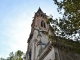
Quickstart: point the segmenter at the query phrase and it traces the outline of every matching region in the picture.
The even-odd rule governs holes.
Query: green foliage
[[[58,43],[63,45],[66,46],[71,47],[72,50],[69,52],[80,54],[80,42],[71,40],[70,39],[66,39],[61,37],[53,36],[49,36],[49,39],[50,37],[53,44],[56,43]],[[65,51],[67,50],[66,48]]]
[[[55,4],[56,6],[57,4],[58,9],[57,7],[57,11],[60,12],[58,13],[62,15],[62,18],[53,19],[52,17],[47,20],[49,20],[48,23],[51,24],[51,28],[52,26],[51,31],[53,34],[54,32],[54,36],[49,35],[51,36],[48,37],[51,38],[52,43],[53,42],[55,42],[57,37],[56,36],[60,37],[59,38],[58,42],[62,44],[71,46],[73,49],[72,51],[76,53],[80,54],[80,42],[78,41],[74,41],[69,39],[73,37],[75,38],[78,37],[80,37],[80,36],[77,36],[75,35],[78,34],[80,35],[80,33],[78,31],[80,28],[80,0],[60,0],[62,1],[58,0],[53,0]],[[80,38],[75,39],[77,40]]]
[[[14,53],[12,51],[9,55],[10,57],[9,58],[10,60],[14,60]]]
[[[21,50],[18,50],[16,53],[17,56],[20,57],[24,54],[23,53]]]
[[[62,25],[62,23],[58,23],[61,24],[62,27],[63,25],[62,29],[65,30],[67,31],[65,32],[71,32],[72,31],[73,32],[79,29],[80,29],[79,25],[80,27],[80,11],[79,13],[80,7],[80,0],[64,0],[59,2],[56,0],[53,1],[57,4],[58,8],[58,10],[60,13],[63,8],[64,10],[63,18],[59,20],[61,20],[61,22],[65,23]],[[64,24],[66,26],[68,30],[65,29]],[[65,22],[62,21],[63,19],[64,21]]]
[[[64,44],[65,45],[71,46],[73,50],[71,51],[78,54],[80,54],[80,43],[78,41],[68,40],[70,39],[59,38],[61,39],[57,42]]]
[[[78,31],[80,28],[80,0],[63,0],[59,1],[57,0],[53,0],[56,5],[58,6],[57,11],[64,16],[62,18],[52,19],[52,17],[49,18],[47,23],[50,24],[50,23],[53,24],[53,26],[52,26],[54,30],[55,33],[55,31],[59,31],[59,30],[63,32],[59,32],[58,35],[60,33],[61,35],[59,36],[64,36],[62,37],[68,36],[72,36],[72,35],[77,33],[77,29]],[[55,26],[54,25],[54,24],[58,26],[60,28],[58,28]],[[62,12],[62,10],[63,10],[63,11]]]
[[[18,51],[14,53],[12,52],[10,52],[9,57],[6,58],[8,59],[0,58],[2,60],[23,60],[22,56],[23,56],[24,53],[20,50],[18,50]]]
[[[4,58],[0,58],[0,60],[6,60]]]

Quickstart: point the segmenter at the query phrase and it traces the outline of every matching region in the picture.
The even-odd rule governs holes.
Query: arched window
[[[45,22],[44,24],[44,28],[46,28]]]
[[[41,18],[43,16],[41,13]]]
[[[41,23],[41,27],[47,28],[46,27],[45,22],[42,20]]]

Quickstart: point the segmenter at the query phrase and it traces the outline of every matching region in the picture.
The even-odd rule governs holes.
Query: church
[[[51,34],[50,27],[50,26],[51,25],[47,24],[48,16],[47,17],[46,13],[43,12],[40,7],[39,7],[38,11],[35,13],[31,26],[31,31],[27,42],[28,44],[26,55],[25,60],[77,60],[75,59],[80,60],[80,56],[76,54],[77,55],[68,53],[72,50],[70,46],[66,46],[62,44],[56,43],[56,41],[53,43],[51,42],[47,34],[47,33],[50,34]],[[63,49],[68,51],[67,52],[63,51]]]

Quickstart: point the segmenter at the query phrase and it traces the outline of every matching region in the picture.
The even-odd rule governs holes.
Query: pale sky
[[[0,57],[1,57],[5,58],[9,56],[9,53],[13,51],[14,52],[18,50],[20,50],[24,52],[25,53],[27,49],[27,42],[31,29],[31,25],[34,14],[38,9],[40,7],[44,13],[46,13],[48,15],[52,14],[54,19],[55,18],[60,17],[60,16],[57,12],[57,8],[53,1],[54,0],[0,0]]]

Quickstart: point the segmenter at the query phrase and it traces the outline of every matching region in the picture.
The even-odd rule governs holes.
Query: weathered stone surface
[[[67,52],[59,50],[59,52],[60,60],[80,60],[80,55],[78,54]]]

